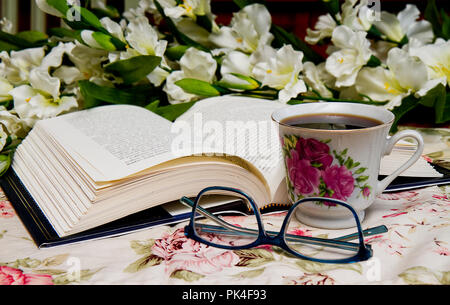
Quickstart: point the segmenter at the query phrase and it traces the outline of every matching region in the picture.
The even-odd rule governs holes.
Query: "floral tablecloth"
[[[156,227],[117,237],[39,250],[35,245],[5,196],[1,192],[0,211],[0,284],[83,284],[147,284],[186,285],[245,284],[288,285],[317,284],[450,284],[450,185],[383,195],[370,207],[362,224],[364,228],[384,224],[390,230],[386,233],[366,238],[366,242],[372,245],[375,256],[366,262],[341,265],[316,263],[291,257],[277,247],[265,246],[247,250],[233,251],[216,249],[188,240],[183,233],[184,223],[173,226]],[[284,212],[263,216],[266,230],[273,230],[283,222]],[[299,225],[295,234],[314,236],[328,234],[328,231]],[[235,223],[242,224],[249,220],[245,217],[240,216],[233,219]]]

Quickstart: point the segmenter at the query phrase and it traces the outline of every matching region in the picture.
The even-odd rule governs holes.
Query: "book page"
[[[222,96],[224,97],[211,98],[198,102],[186,113],[179,117],[172,126],[172,131],[176,136],[174,140],[172,151],[177,155],[198,154],[221,156],[237,156],[247,161],[256,168],[265,179],[271,194],[273,196],[284,177],[285,172],[278,134],[278,126],[271,119],[272,113],[278,109],[286,107],[286,105],[271,101],[238,96]]]
[[[60,143],[95,182],[104,181],[118,180],[174,158],[170,152],[171,143],[173,138],[170,132],[171,122],[144,108],[127,105],[112,105],[81,111],[39,122],[39,128],[43,128]]]

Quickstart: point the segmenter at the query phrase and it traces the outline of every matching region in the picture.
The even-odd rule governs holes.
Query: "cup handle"
[[[411,130],[405,130],[395,134],[394,136],[387,138],[387,140],[383,156],[390,154],[395,144],[400,140],[404,138],[412,138],[416,140],[418,146],[417,149],[411,158],[395,171],[390,175],[386,177],[382,180],[378,182],[376,195],[380,195],[394,179],[411,166],[420,158],[423,152],[424,146],[423,138],[418,132]]]

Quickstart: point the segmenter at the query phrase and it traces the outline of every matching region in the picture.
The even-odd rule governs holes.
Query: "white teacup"
[[[272,119],[279,124],[279,134],[286,167],[288,192],[290,199],[293,203],[304,197],[325,197],[343,200],[352,206],[358,214],[360,221],[364,219],[365,211],[395,178],[417,161],[423,151],[423,140],[420,134],[411,130],[401,131],[390,138],[389,131],[395,118],[391,112],[382,108],[369,105],[349,103],[336,103],[311,103],[289,106],[273,113]],[[352,227],[355,223],[353,219],[345,209],[331,205],[310,203],[300,205],[296,213],[297,220],[305,224],[316,227],[335,229]],[[413,156],[393,173],[382,180],[378,181],[381,157],[390,153],[395,143],[404,138],[414,138],[418,144],[417,149]],[[373,122],[373,126],[354,129],[332,130],[293,125],[293,117],[297,123],[305,123],[312,118],[330,116],[342,116],[350,121],[355,118]]]

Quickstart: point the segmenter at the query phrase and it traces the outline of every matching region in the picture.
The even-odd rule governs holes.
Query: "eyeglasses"
[[[313,261],[325,263],[351,263],[368,260],[373,254],[371,246],[364,243],[364,236],[368,236],[387,232],[386,226],[373,227],[363,231],[357,215],[354,209],[346,203],[337,199],[318,197],[305,198],[298,201],[289,209],[279,232],[265,231],[259,210],[253,199],[239,189],[227,187],[216,186],[203,189],[197,196],[194,201],[186,197],[181,197],[180,202],[192,208],[192,212],[189,223],[184,230],[186,237],[213,247],[232,250],[246,249],[266,244],[277,246],[297,257]],[[324,236],[316,237],[292,234],[298,231],[298,224],[293,217],[297,211],[298,206],[303,204],[318,205],[324,205],[334,209],[340,209],[342,214],[352,215],[354,219],[354,226],[358,232],[343,236],[331,238]],[[247,205],[249,212],[244,225],[237,225],[232,223],[232,217],[222,217],[209,208],[215,202],[233,202],[237,200],[242,201]]]

